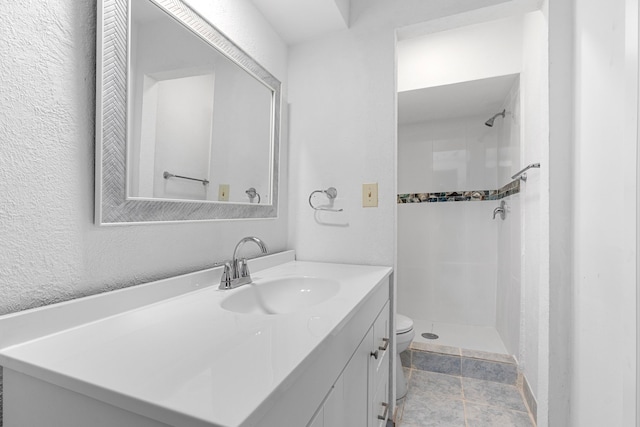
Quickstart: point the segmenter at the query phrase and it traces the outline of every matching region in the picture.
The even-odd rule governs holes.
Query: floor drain
[[[432,333],[422,333],[421,336],[426,339],[434,340],[439,338],[440,337],[436,334]]]

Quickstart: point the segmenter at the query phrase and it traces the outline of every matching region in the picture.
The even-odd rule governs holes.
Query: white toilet
[[[415,332],[413,328],[413,320],[401,314],[396,314],[396,345],[398,354],[396,361],[396,393],[397,399],[405,398],[407,391],[407,386],[399,354],[408,348],[415,335]]]

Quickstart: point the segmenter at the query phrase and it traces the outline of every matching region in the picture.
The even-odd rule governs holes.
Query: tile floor
[[[396,427],[535,427],[524,403],[522,395],[516,386],[500,383],[407,368],[403,368],[408,382],[408,393],[399,406],[396,418]]]

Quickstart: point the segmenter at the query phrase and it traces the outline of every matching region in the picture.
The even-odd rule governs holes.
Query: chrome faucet
[[[239,241],[234,250],[232,260],[228,262],[225,262],[224,270],[221,279],[219,289],[232,289],[252,282],[246,258],[238,259],[238,250],[247,242],[252,241],[257,244],[263,254],[269,253],[266,244],[260,239],[256,237],[245,237]]]
[[[504,220],[505,218],[505,202],[506,201],[502,200],[500,206],[495,208],[493,211],[493,217],[494,221],[496,217],[496,214],[500,214],[501,219]]]

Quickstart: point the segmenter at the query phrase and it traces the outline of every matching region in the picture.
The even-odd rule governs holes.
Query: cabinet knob
[[[374,351],[376,352],[372,352],[371,351],[370,356],[375,358],[377,361],[379,354],[379,350]]]

